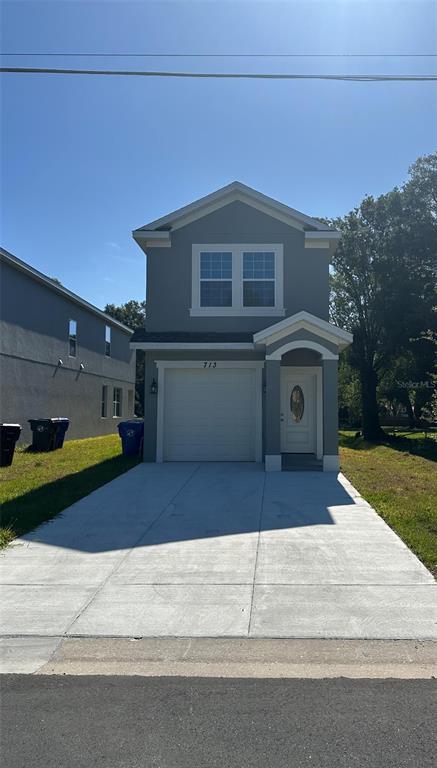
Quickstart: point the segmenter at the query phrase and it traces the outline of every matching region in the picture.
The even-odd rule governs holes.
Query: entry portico
[[[265,413],[265,471],[281,471],[283,454],[314,454],[323,462],[323,471],[338,471],[338,353],[353,340],[350,333],[306,312],[302,311],[255,334],[254,343],[265,345]]]

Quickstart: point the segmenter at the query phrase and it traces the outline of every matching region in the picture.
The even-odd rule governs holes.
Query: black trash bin
[[[127,456],[138,455],[140,452],[143,440],[144,432],[144,421],[135,421],[131,420],[120,422],[118,425],[119,434],[122,442],[122,447],[123,455]]]
[[[57,429],[56,423],[53,423],[51,419],[30,419],[29,422],[32,432],[33,441],[32,442],[32,448],[36,451],[45,452],[54,450],[55,437]]]
[[[51,421],[54,425],[55,423],[56,430],[54,438],[54,449],[59,449],[63,447],[65,435],[70,423],[68,418],[52,418]]]
[[[5,467],[11,465],[14,457],[15,445],[19,438],[21,431],[21,426],[17,424],[0,424],[0,466]]]

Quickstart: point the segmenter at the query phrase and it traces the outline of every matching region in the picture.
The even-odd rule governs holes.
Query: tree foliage
[[[345,355],[348,364],[358,372],[360,385],[362,424],[365,437],[372,440],[380,438],[378,385],[395,365],[403,359],[403,377],[409,371],[413,381],[430,380],[435,367],[437,232],[437,154],[419,158],[410,169],[410,177],[405,185],[377,198],[368,195],[358,207],[345,216],[330,222],[343,233],[334,259],[331,280],[331,313],[333,321],[354,333],[354,341]],[[398,395],[414,418],[414,407],[408,387],[398,387]],[[426,400],[424,387],[422,392],[413,394],[417,401],[417,413],[421,411],[420,400]]]
[[[119,306],[112,304],[107,304],[104,310],[109,315],[133,330],[144,326],[146,317],[146,301],[140,302],[135,300],[131,300]]]

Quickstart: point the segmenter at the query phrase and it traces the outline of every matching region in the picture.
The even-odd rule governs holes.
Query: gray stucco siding
[[[321,366],[321,357],[319,353],[310,349],[298,348],[285,353],[280,360],[281,366],[293,366],[302,367]]]
[[[126,366],[131,366],[133,354],[129,347],[130,334],[123,332],[119,327],[111,326],[111,358],[105,358],[105,320],[58,294],[25,274],[2,262],[1,267],[1,332],[0,351],[43,362],[51,361],[57,363],[59,357],[66,363],[69,355],[68,336],[68,323],[70,319],[77,321],[77,355],[75,359],[104,374],[113,374],[117,368],[120,375],[126,375]]]
[[[271,344],[266,347],[266,355],[273,354],[278,349],[291,342],[302,342],[302,351],[305,347],[306,342],[312,342],[326,348],[330,352],[333,354],[338,354],[338,346],[328,341],[316,334],[304,329],[300,329],[283,337],[279,340]]]
[[[264,446],[265,454],[270,455],[276,455],[280,454],[281,433],[280,412],[280,396],[281,374],[281,366],[280,361],[266,361],[265,374],[265,383],[266,393],[264,397],[264,410],[265,414],[264,427]]]
[[[323,402],[323,454],[333,456],[338,454],[338,364],[336,360],[322,360],[322,380]]]
[[[305,310],[328,321],[329,273],[329,255],[326,249],[305,249],[303,232],[240,202],[233,202],[214,212],[171,233],[171,248],[149,248],[147,259],[147,304],[148,310],[147,331],[246,331],[256,332],[283,318],[283,316],[261,316],[191,317],[189,311],[191,304],[192,282],[192,244],[236,244],[241,243],[261,244],[282,243],[284,248],[284,305],[286,316]]]
[[[0,343],[0,421],[20,423],[22,427],[21,442],[28,442],[32,439],[28,423],[29,418],[69,417],[71,423],[66,439],[94,436],[115,432],[119,419],[112,419],[113,387],[122,388],[122,418],[132,417],[134,408],[128,409],[130,390],[134,402],[135,374],[135,352],[129,348],[130,334],[88,309],[35,279],[31,275],[1,261]],[[77,321],[77,353],[75,357],[69,357],[68,325],[70,318]],[[108,418],[101,418],[102,385],[108,386]],[[111,326],[111,357],[105,357],[105,324]]]
[[[54,369],[49,365],[3,356],[1,360],[2,395],[0,401],[0,422],[20,423],[22,427],[20,442],[24,444],[32,442],[32,434],[28,422],[29,418],[42,418],[65,417],[70,419],[70,426],[65,439],[73,439],[117,433],[117,426],[120,421],[133,416],[133,412],[128,411],[129,389],[134,399],[134,383],[128,380],[98,376],[83,372],[79,374],[76,370],[62,368]],[[122,388],[122,418],[112,418],[113,387]],[[102,386],[107,385],[107,417],[101,418]]]

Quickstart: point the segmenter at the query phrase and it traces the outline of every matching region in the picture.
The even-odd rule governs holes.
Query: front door
[[[316,453],[316,425],[315,412],[316,390],[316,374],[300,372],[298,368],[283,366],[281,370],[281,453]]]

